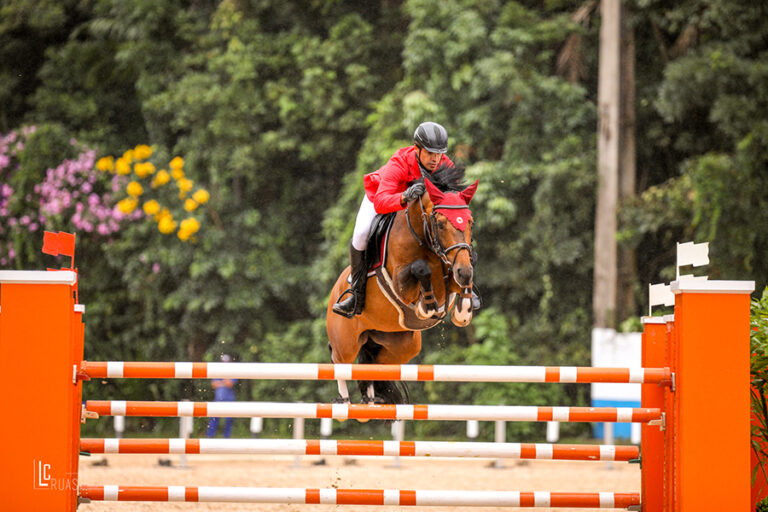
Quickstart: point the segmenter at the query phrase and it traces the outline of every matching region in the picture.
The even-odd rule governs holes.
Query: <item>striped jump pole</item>
[[[513,366],[412,365],[281,363],[209,363],[175,362],[91,362],[83,361],[80,368],[80,378],[193,378],[206,379],[227,378],[250,379],[313,380],[381,380],[406,381],[481,382],[570,383],[624,383],[660,384],[672,382],[669,368],[620,368]]]
[[[237,487],[193,487],[175,486],[161,487],[97,486],[82,485],[79,489],[80,498],[96,501],[206,502],[284,503],[295,504],[427,506],[453,506],[476,507],[495,506],[532,508],[537,507],[553,507],[625,509],[640,506],[639,493],[623,493],[603,492],[581,493],[544,492],[429,490],[342,489],[326,488],[259,488]]]
[[[320,418],[372,420],[432,420],[525,421],[596,422],[631,422],[646,423],[661,419],[661,409],[655,408],[569,407],[509,406],[456,405],[348,404],[319,404],[264,402],[173,402],[151,401],[86,401],[86,410],[101,415],[164,417],[251,417],[274,418]]]
[[[639,448],[635,446],[545,444],[531,443],[447,442],[413,441],[349,440],[238,439],[80,439],[80,450],[88,453],[151,454],[210,454],[311,455],[376,456],[467,457],[555,460],[604,461],[630,461],[639,457]]]

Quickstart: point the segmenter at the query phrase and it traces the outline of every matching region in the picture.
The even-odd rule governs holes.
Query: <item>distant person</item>
[[[236,401],[234,386],[237,382],[237,379],[212,379],[211,384],[214,390],[214,401]],[[210,438],[215,437],[218,429],[219,417],[211,417],[209,421],[206,433],[206,437]],[[233,418],[225,418],[224,437],[230,439],[233,422]],[[231,357],[224,353],[221,357],[221,362],[231,362]]]

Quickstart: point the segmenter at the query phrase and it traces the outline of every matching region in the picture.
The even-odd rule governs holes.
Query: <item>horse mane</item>
[[[463,181],[466,169],[464,165],[457,164],[453,165],[443,163],[436,170],[429,174],[425,173],[427,179],[442,192],[462,192],[467,186]]]

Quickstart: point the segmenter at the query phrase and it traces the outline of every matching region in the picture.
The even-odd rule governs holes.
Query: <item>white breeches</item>
[[[376,212],[373,203],[368,199],[367,195],[364,194],[356,219],[351,243],[354,248],[359,251],[363,251],[366,249],[367,241]]]

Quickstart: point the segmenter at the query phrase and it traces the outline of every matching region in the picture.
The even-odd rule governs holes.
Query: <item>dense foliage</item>
[[[468,178],[482,182],[473,202],[478,283],[488,305],[466,330],[446,326],[427,332],[420,362],[489,364],[589,364],[594,211],[596,182],[596,91],[599,8],[594,0],[519,1],[485,0],[330,1],[222,0],[7,0],[0,7],[0,259],[3,268],[41,268],[55,264],[38,253],[42,228],[77,231],[82,300],[88,305],[86,355],[91,360],[215,360],[224,351],[243,361],[327,361],[323,314],[330,285],[346,263],[346,248],[362,192],[362,175],[381,166],[424,119],[441,122],[449,130],[451,154],[468,165]],[[638,197],[622,207],[621,243],[638,249],[637,288],[671,278],[675,240],[711,241],[713,277],[756,280],[759,289],[766,284],[768,229],[766,198],[768,147],[768,15],[762,2],[686,0],[672,7],[658,0],[625,1],[637,52]],[[210,194],[194,213],[202,227],[184,240],[161,233],[158,214],[128,207],[131,199],[118,175],[95,169],[99,157],[121,154],[140,144],[149,144],[157,171],[182,154],[185,177]],[[586,387],[438,385],[412,386],[415,401],[538,404],[586,403]],[[90,383],[85,392],[104,397],[209,399],[208,384],[151,382]],[[334,383],[240,382],[241,398],[326,401],[336,393]],[[73,204],[47,215],[60,190],[76,191],[55,181],[69,177],[98,193],[89,212],[75,217]],[[541,438],[543,425],[510,425],[518,437]],[[424,435],[458,433],[459,425],[418,425]],[[587,426],[570,425],[568,434],[581,435]],[[147,175],[141,190],[154,193]]]

